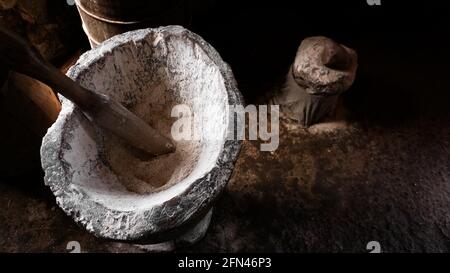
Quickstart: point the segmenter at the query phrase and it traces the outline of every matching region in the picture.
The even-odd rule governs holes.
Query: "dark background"
[[[327,36],[355,49],[359,54],[360,69],[355,86],[346,94],[347,105],[353,109],[353,113],[363,112],[367,115],[374,115],[387,121],[408,116],[430,113],[448,114],[448,104],[450,97],[450,86],[446,71],[450,60],[450,10],[443,1],[381,1],[382,6],[369,6],[365,0],[347,1],[233,1],[205,1],[208,5],[194,13],[191,28],[212,44],[232,67],[241,91],[249,103],[261,100],[274,86],[282,82],[287,71],[294,58],[298,46],[305,37],[319,35]],[[353,93],[353,89],[363,89],[368,92]],[[383,102],[383,112],[378,106]]]

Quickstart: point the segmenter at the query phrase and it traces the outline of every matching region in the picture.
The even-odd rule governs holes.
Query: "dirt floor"
[[[449,160],[450,148],[448,120],[428,120],[392,127],[359,128],[318,135],[309,133],[293,126],[282,125],[282,137],[279,150],[274,153],[259,153],[259,143],[245,142],[233,176],[225,193],[216,206],[211,226],[205,238],[195,246],[179,249],[179,251],[224,252],[246,251],[251,252],[365,252],[367,242],[379,241],[384,252],[448,252],[450,248],[450,173]],[[8,252],[36,252],[44,251],[65,252],[68,241],[78,241],[85,252],[141,252],[142,248],[121,243],[109,242],[95,238],[76,226],[55,204],[51,194],[41,185],[42,181],[35,181],[38,185],[27,190],[10,183],[0,183],[0,205],[3,209],[0,214],[0,250]]]

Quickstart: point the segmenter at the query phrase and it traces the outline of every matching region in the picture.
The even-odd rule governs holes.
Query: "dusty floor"
[[[404,46],[404,36],[393,40],[356,40],[349,45],[358,50],[361,65],[357,81],[351,91],[344,97],[353,129],[337,131],[329,134],[316,135],[282,122],[280,148],[274,153],[259,153],[259,143],[245,142],[231,180],[226,191],[216,205],[211,225],[205,238],[194,246],[179,249],[179,251],[206,252],[212,251],[231,252],[237,251],[320,252],[365,252],[368,241],[379,241],[384,252],[450,252],[450,112],[448,108],[450,84],[447,65],[450,61],[449,42],[442,40],[431,49],[429,41],[436,37],[413,37],[408,47]],[[52,194],[43,185],[42,180],[25,176],[23,178],[1,179],[0,187],[0,252],[65,252],[68,241],[78,241],[85,252],[139,252],[143,250],[136,246],[97,239],[76,226],[55,204]],[[241,89],[248,102],[253,102],[258,93],[268,89],[274,80],[270,71],[256,71],[254,76],[245,73],[261,67],[258,62],[246,68],[238,56],[228,60],[233,67]],[[278,67],[289,67],[288,55]],[[216,41],[214,45],[228,55],[225,49]],[[296,53],[293,47],[288,52]]]
[[[290,131],[291,138],[282,140],[280,149],[274,154],[259,154],[257,144],[246,143],[233,178],[225,195],[217,207],[213,225],[205,240],[193,249],[205,251],[241,251],[344,252],[348,251],[363,252],[368,241],[379,241],[385,251],[441,252],[450,250],[450,207],[449,160],[450,148],[448,138],[442,141],[441,136],[449,136],[449,128],[440,128],[437,121],[432,132],[419,133],[421,127],[416,124],[399,128],[359,130],[320,136],[313,136],[301,131]]]
[[[420,252],[450,252],[450,175],[449,157],[450,153],[449,120],[428,120],[394,127],[346,130],[324,135],[313,135],[295,127],[286,134],[287,127],[282,125],[282,137],[279,150],[274,153],[259,153],[259,143],[245,142],[232,179],[225,193],[217,204],[212,223],[206,237],[197,245],[179,251],[220,251],[339,252],[364,252],[368,241],[380,241],[383,251]],[[139,247],[96,239],[78,227],[57,208],[50,193],[40,185],[41,181],[32,181],[38,184],[27,190],[10,183],[0,183],[0,247],[0,251],[39,251],[65,252],[68,241],[80,241],[83,251],[92,252],[142,251]]]

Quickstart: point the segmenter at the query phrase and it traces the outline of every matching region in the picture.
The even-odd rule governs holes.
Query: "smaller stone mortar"
[[[299,48],[294,62],[287,76],[286,81],[283,87],[273,100],[273,104],[280,104],[282,113],[289,118],[298,121],[301,126],[308,127],[322,120],[329,115],[332,114],[336,107],[339,95],[349,89],[355,80],[357,67],[357,55],[355,51],[328,38],[327,37],[311,37],[303,40]]]
[[[73,104],[62,97],[62,110],[56,122],[49,130],[43,141],[41,152],[42,165],[45,172],[45,182],[55,195],[58,205],[79,224],[98,237],[111,239],[132,241],[145,244],[171,241],[193,243],[199,240],[205,233],[211,218],[211,209],[215,200],[224,189],[232,172],[241,145],[239,141],[226,139],[231,132],[229,105],[243,105],[242,96],[238,90],[231,70],[214,49],[199,36],[181,27],[169,26],[156,29],[146,29],[125,33],[112,38],[80,57],[79,61],[69,70],[68,76],[87,88],[109,95],[169,138],[174,119],[170,116],[175,105],[185,104],[192,109],[194,126],[200,129],[201,138],[190,141],[175,141],[177,148],[175,153],[151,159],[140,159],[117,138],[106,134],[89,122]]]

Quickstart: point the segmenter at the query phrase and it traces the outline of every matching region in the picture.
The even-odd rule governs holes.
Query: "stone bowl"
[[[197,128],[198,137],[191,140],[175,140],[177,152],[152,159],[141,157],[118,139],[104,132],[94,124],[90,123],[73,103],[62,97],[62,110],[56,122],[49,130],[44,138],[41,150],[42,165],[45,172],[45,182],[54,194],[58,205],[80,225],[96,236],[109,239],[157,243],[181,237],[192,243],[202,237],[209,223],[213,203],[224,189],[229,179],[242,143],[227,137],[235,133],[232,124],[230,105],[243,105],[243,99],[237,88],[231,69],[221,58],[214,48],[197,35],[181,27],[170,26],[154,29],[145,29],[129,32],[113,37],[92,50],[82,55],[78,61],[68,72],[68,76],[87,88],[108,95],[119,102],[165,135],[171,137],[172,125],[179,119],[171,117],[173,106],[186,104],[191,110],[193,128]]]

